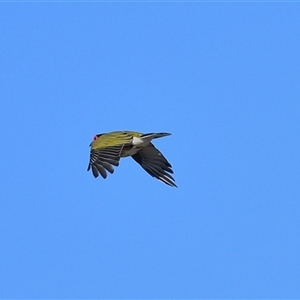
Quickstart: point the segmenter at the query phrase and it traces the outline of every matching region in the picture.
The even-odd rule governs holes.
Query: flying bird
[[[173,174],[172,166],[159,150],[150,142],[154,139],[172,135],[169,133],[151,133],[143,134],[138,132],[126,131],[114,131],[114,132],[99,134],[95,135],[90,145],[90,159],[87,171],[91,169],[94,176],[96,179],[100,174],[103,178],[107,178],[107,171],[112,174],[114,170],[113,166],[118,166],[120,158],[131,156],[147,173],[168,185],[173,187],[177,187],[174,179],[169,173]]]

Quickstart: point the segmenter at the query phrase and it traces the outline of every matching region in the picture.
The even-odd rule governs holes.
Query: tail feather
[[[159,138],[171,135],[171,133],[167,133],[163,132],[164,133],[150,133],[144,134],[140,137],[148,137],[152,136],[153,139],[158,138]]]

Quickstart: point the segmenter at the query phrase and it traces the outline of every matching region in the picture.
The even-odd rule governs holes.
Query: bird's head
[[[93,137],[93,141],[90,143],[89,147],[91,147],[92,143],[96,140],[102,135],[104,134],[97,134]]]

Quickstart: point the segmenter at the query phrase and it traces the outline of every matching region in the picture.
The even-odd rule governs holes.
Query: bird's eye
[[[95,141],[98,137],[96,134],[93,139]]]

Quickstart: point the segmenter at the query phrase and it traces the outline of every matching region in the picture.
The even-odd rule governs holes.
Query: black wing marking
[[[171,165],[158,149],[154,147],[154,146],[151,142],[147,147],[143,148],[143,149],[132,156],[133,159],[142,166],[142,168],[152,176],[163,182],[168,185],[175,187],[177,187],[174,179],[169,173],[173,174],[172,166]]]
[[[119,146],[115,146],[97,149],[91,149],[90,155],[90,159],[89,164],[87,170],[88,172],[92,167],[92,172],[95,178],[96,178],[100,175],[99,174],[104,178],[108,177],[107,176],[107,171],[111,173],[111,175],[114,171],[113,166],[118,166],[119,164],[120,156],[123,146],[124,145],[117,145]]]

